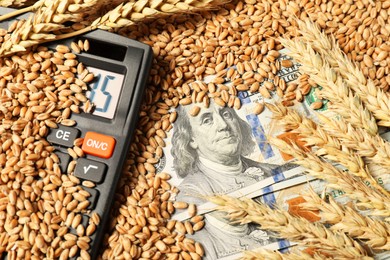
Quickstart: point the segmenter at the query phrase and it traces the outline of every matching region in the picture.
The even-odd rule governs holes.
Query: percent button
[[[115,144],[115,140],[113,137],[101,134],[94,132],[87,132],[84,138],[84,140],[82,146],[82,150],[86,153],[95,156],[107,159],[111,157],[114,150]]]

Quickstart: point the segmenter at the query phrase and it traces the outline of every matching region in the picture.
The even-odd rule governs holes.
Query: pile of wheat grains
[[[169,173],[156,173],[155,166],[163,155],[164,139],[176,118],[176,113],[169,110],[181,104],[200,103],[207,105],[212,98],[217,104],[240,108],[239,91],[259,92],[266,98],[271,98],[270,92],[276,91],[286,107],[302,100],[316,84],[306,75],[302,75],[297,84],[287,84],[276,75],[281,68],[293,66],[291,60],[278,60],[282,46],[278,40],[278,36],[293,37],[297,35],[297,25],[293,17],[303,18],[309,17],[328,33],[334,35],[344,52],[359,65],[365,76],[373,79],[376,86],[387,92],[390,81],[389,73],[390,47],[388,43],[390,31],[389,11],[390,1],[359,1],[345,0],[322,1],[248,0],[244,1],[234,1],[217,10],[170,17],[136,25],[119,31],[123,35],[148,44],[153,48],[154,60],[136,131],[118,187],[104,246],[101,253],[102,259],[200,259],[204,254],[201,242],[185,237],[201,229],[204,224],[203,217],[196,215],[196,206],[171,199],[178,190],[169,184]],[[80,225],[80,214],[88,205],[84,201],[90,195],[82,189],[80,180],[72,176],[72,169],[68,169],[68,174],[61,174],[53,148],[44,140],[49,128],[59,123],[66,125],[75,124],[68,119],[71,112],[79,112],[81,103],[88,102],[83,93],[86,84],[91,78],[67,47],[61,46],[52,52],[40,46],[35,52],[2,59],[0,74],[1,102],[0,107],[2,124],[0,128],[1,135],[0,224],[0,252],[8,251],[10,259],[66,258],[80,254],[81,259],[88,259],[88,238],[100,218],[94,214],[87,228]],[[169,219],[176,210],[188,210],[192,218],[184,223]],[[212,82],[208,84],[200,82],[206,75],[218,75]],[[81,156],[77,144],[68,152],[75,157]],[[261,113],[264,108],[260,103],[254,112]],[[222,84],[228,79],[234,84],[228,87]],[[191,114],[195,116],[200,110],[195,106]],[[76,234],[69,234],[70,229],[76,230]],[[320,108],[321,104],[315,104],[315,108]],[[78,80],[76,74],[83,75]],[[1,31],[3,37],[7,32]]]

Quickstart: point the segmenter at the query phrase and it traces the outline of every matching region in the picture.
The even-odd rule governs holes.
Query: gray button
[[[58,157],[60,161],[59,165],[62,173],[67,173],[67,168],[69,163],[71,159],[70,155],[68,154],[57,151],[55,151],[55,153]]]
[[[80,178],[83,179],[92,181],[97,183],[101,182],[104,178],[104,176],[106,169],[106,165],[103,163],[98,162],[91,160],[90,160],[83,158],[79,158],[77,161],[75,170],[74,171],[75,176]]]
[[[99,198],[99,193],[96,189],[92,188],[83,187],[84,190],[90,193],[90,195],[92,196],[88,197],[88,202],[89,200],[90,204],[87,209],[93,210],[95,207],[97,202],[98,196]]]
[[[56,129],[51,129],[49,135],[47,136],[47,140],[52,143],[55,144],[67,147],[73,147],[73,143],[75,139],[79,136],[80,131],[76,128],[63,126],[60,126]]]

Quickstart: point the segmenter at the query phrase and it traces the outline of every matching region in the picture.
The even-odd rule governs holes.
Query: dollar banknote
[[[219,107],[212,103],[209,108],[202,108],[197,116],[193,117],[189,116],[191,105],[184,107],[180,106],[177,110],[178,116],[172,130],[168,133],[164,155],[157,167],[157,172],[168,172],[172,176],[170,183],[178,188],[179,192],[175,200],[197,205],[197,214],[203,214],[206,225],[203,229],[195,233],[192,237],[203,244],[206,252],[205,259],[237,259],[243,251],[259,248],[266,248],[274,250],[282,250],[294,245],[290,242],[282,239],[278,239],[276,235],[260,229],[255,224],[235,225],[229,222],[221,212],[214,211],[215,205],[206,201],[205,196],[217,194],[227,194],[234,197],[246,196],[270,205],[277,203],[285,205],[287,201],[297,194],[299,190],[309,185],[314,185],[315,190],[319,192],[325,188],[325,183],[304,174],[304,169],[292,163],[293,159],[267,142],[267,136],[272,136],[284,139],[296,139],[297,135],[286,133],[280,125],[272,119],[272,113],[266,109],[259,116],[253,112],[256,104],[265,102],[272,103],[280,100],[276,93],[271,93],[272,98],[266,99],[258,93],[239,92],[239,97],[242,105],[241,109],[237,110],[227,107]],[[328,113],[326,100],[321,109],[315,111],[309,106],[318,100],[314,92],[306,96],[303,102],[297,104],[293,107],[302,114],[315,120],[317,112]],[[283,68],[277,75],[288,83],[296,81],[299,76],[299,65],[295,64],[290,68]],[[382,176],[385,169],[374,166],[370,166],[379,183],[386,185],[390,181]],[[191,217],[186,210],[178,210],[172,217],[177,220],[184,221]],[[342,203],[345,198],[342,191],[330,191],[332,196],[338,198]],[[213,75],[204,79],[205,83],[212,81]],[[290,59],[282,52],[280,59]],[[390,136],[383,128],[382,133],[384,137]],[[232,83],[226,82],[227,87]],[[329,112],[328,116],[335,116]]]
[[[266,100],[258,93],[242,92],[238,95],[242,105],[241,109],[237,110],[228,107],[222,108],[211,105],[208,109],[201,108],[200,115],[189,118],[187,106],[177,109],[178,116],[173,128],[168,135],[164,152],[164,156],[157,167],[157,171],[170,173],[172,177],[170,183],[178,187],[180,191],[177,199],[198,204],[198,212],[202,214],[211,211],[213,207],[201,196],[215,194],[226,194],[239,197],[248,195],[276,183],[304,173],[302,168],[290,163],[292,158],[286,155],[267,142],[267,135],[285,135],[282,128],[278,128],[271,118],[271,112],[266,110],[258,116],[254,112],[254,106],[259,102],[274,102],[278,100],[277,94],[273,93],[273,98]],[[279,72],[279,76],[287,82],[296,80],[299,74],[297,65]],[[185,220],[188,216],[185,211],[174,216],[177,220]],[[206,128],[213,116],[216,121],[215,128]],[[204,79],[206,83],[211,81],[213,76]],[[195,133],[206,130],[196,138]],[[224,125],[233,120],[235,125]],[[308,104],[304,109],[310,109]]]

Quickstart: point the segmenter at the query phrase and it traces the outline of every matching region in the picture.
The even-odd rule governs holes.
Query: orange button
[[[115,145],[115,139],[109,136],[101,134],[94,132],[87,132],[84,138],[82,149],[85,153],[93,155],[98,157],[105,158],[110,158],[112,155]]]

